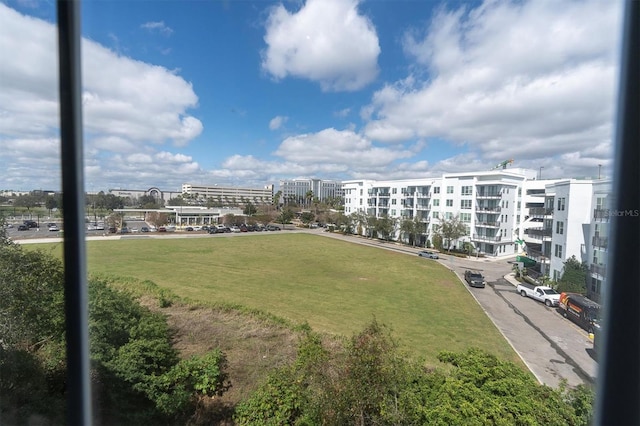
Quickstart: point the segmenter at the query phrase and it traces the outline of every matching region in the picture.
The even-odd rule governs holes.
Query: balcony
[[[600,209],[596,208],[598,209],[594,209],[594,219],[598,219],[600,220],[604,219],[608,219],[610,215],[610,210],[608,209]]]
[[[499,206],[492,206],[486,207],[482,206],[478,206],[477,208],[476,206],[476,213],[493,213],[497,214],[501,212],[501,207]]]
[[[490,222],[476,222],[475,225],[477,227],[487,227],[496,228],[500,227],[500,222],[494,221]]]
[[[608,237],[593,236],[592,241],[592,245],[595,247],[605,248],[605,250],[608,246]]]
[[[535,216],[545,216],[552,215],[553,212],[553,208],[539,207],[535,207],[533,208],[529,208],[529,211],[530,215]]]
[[[502,237],[500,236],[490,236],[474,234],[472,240],[477,241],[496,242],[500,242]]]
[[[528,248],[527,251],[527,255],[532,258],[542,263],[543,263],[550,258],[542,252],[543,251]]]
[[[607,276],[606,275],[606,265],[602,264],[591,264],[590,267],[590,271],[603,277]]]
[[[524,233],[532,237],[540,237],[538,238],[547,237],[551,237],[552,233],[552,229],[548,228],[529,228],[524,230]]]
[[[487,193],[480,192],[476,193],[476,198],[481,199],[501,199],[502,195],[499,193]]]

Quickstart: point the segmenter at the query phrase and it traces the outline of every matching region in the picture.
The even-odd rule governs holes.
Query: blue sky
[[[544,168],[545,178],[595,176],[601,163],[604,175],[610,174],[621,21],[621,2],[604,0],[447,2],[387,0],[225,1],[91,1],[83,3],[83,89],[85,134],[86,186],[89,191],[116,188],[179,190],[181,183],[263,186],[287,178],[364,179],[423,178],[449,172],[487,170],[503,160],[514,159],[513,167]],[[51,1],[11,0],[0,3],[0,57],[13,59],[0,65],[0,190],[60,189],[54,5]]]

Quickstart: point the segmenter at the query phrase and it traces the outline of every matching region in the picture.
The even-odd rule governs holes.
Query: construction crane
[[[500,163],[491,169],[489,170],[491,170],[500,169],[498,168],[506,169],[508,165],[514,162],[513,158],[508,160],[506,160]]]

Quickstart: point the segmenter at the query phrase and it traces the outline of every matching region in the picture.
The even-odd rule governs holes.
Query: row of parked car
[[[256,225],[241,224],[237,225],[228,226],[224,225],[220,225],[212,226],[207,229],[210,234],[221,233],[228,233],[251,232],[274,231],[282,230],[279,226],[273,225],[269,225],[265,226],[261,225]]]

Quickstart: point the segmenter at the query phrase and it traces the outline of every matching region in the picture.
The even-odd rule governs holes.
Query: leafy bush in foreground
[[[95,403],[94,414],[98,424],[181,424],[193,412],[199,398],[211,398],[223,394],[228,388],[225,355],[216,350],[202,356],[181,361],[171,343],[171,333],[164,317],[143,307],[129,295],[111,288],[107,281],[92,279],[89,283],[89,322],[92,369],[92,387]],[[51,424],[63,424],[65,416],[65,391],[66,367],[64,333],[64,274],[61,262],[41,251],[25,251],[19,245],[0,243],[0,363],[0,416],[6,423],[25,424],[37,418],[45,418]]]
[[[375,425],[415,424],[444,425],[460,424],[471,425],[586,425],[590,423],[593,398],[593,390],[582,386],[572,390],[554,389],[537,383],[532,376],[512,363],[499,360],[494,356],[478,349],[471,349],[463,353],[441,352],[439,361],[449,365],[449,369],[427,369],[405,358],[400,354],[387,329],[375,321],[353,338],[343,354],[330,354],[323,349],[319,339],[309,332],[301,344],[297,362],[293,366],[277,370],[246,400],[237,406],[235,420],[240,425],[260,424],[333,425]]]

